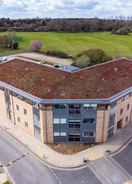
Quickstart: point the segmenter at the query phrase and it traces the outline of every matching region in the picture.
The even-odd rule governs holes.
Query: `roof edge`
[[[95,99],[43,99],[35,96],[26,92],[11,85],[4,82],[0,81],[0,86],[7,89],[12,91],[19,95],[21,95],[21,96],[26,98],[34,102],[34,103],[41,104],[49,104],[66,103],[85,103],[102,104],[109,104],[115,101],[124,96],[130,94],[128,93],[132,92],[132,87],[131,87],[116,94],[109,98]]]
[[[126,57],[121,57],[119,58],[115,58],[111,60],[101,63],[93,65],[94,66],[89,66],[81,69],[77,71],[71,72],[74,73],[75,73],[83,71],[92,69],[98,66],[106,65],[106,64],[118,61],[123,59],[127,61],[131,61],[132,63],[132,59],[130,59]]]

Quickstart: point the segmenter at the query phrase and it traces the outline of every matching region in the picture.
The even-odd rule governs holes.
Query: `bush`
[[[121,35],[129,35],[130,30],[128,29],[130,28],[124,27],[117,29],[113,29],[112,32],[112,34]]]
[[[78,54],[73,65],[80,66],[82,69],[82,67],[91,66],[97,64],[102,63],[106,61],[111,60],[112,58],[106,55],[106,54],[103,50],[99,49],[91,49],[87,50],[82,52],[83,53]]]
[[[4,35],[0,36],[0,47],[3,48],[18,49],[19,45],[19,41],[18,41],[16,36],[14,32],[13,33],[9,33],[6,35]]]
[[[58,57],[63,58],[73,58],[70,56],[66,53],[62,51],[53,50],[49,50],[45,52],[46,55]]]
[[[87,55],[83,55],[79,57],[78,57],[73,64],[75,66],[82,68],[89,66],[90,66],[90,59]]]
[[[31,50],[37,52],[41,50],[42,46],[42,42],[38,40],[34,40],[33,42],[32,40],[31,46]]]

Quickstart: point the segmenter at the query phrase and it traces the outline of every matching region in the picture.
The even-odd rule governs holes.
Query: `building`
[[[13,124],[13,125],[22,129],[30,135],[35,137],[43,143],[71,143],[75,142],[86,143],[101,143],[107,141],[107,139],[117,132],[117,130],[123,128],[131,123],[132,117],[132,61],[124,58],[110,61],[105,63],[90,67],[74,72],[68,72],[45,65],[41,65],[29,60],[20,58],[16,58],[0,65],[0,123],[6,121]]]

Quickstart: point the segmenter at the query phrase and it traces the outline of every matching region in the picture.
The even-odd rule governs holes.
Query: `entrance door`
[[[117,129],[121,129],[122,127],[123,121],[121,120],[117,122]]]

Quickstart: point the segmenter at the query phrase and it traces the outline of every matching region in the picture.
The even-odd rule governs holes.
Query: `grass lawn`
[[[80,52],[87,49],[92,48],[101,48],[105,50],[109,55],[117,57],[120,56],[125,56],[132,57],[132,33],[128,36],[112,35],[113,34],[107,32],[89,33],[62,33],[50,32],[46,33],[38,32],[40,33],[30,32],[20,32],[16,34],[22,38],[22,40],[20,44],[20,49],[16,52],[21,52],[29,49],[31,41],[34,40],[39,40],[43,41],[45,50],[59,50],[64,51],[74,56]],[[0,49],[0,55],[15,53],[12,51]],[[3,34],[5,33],[0,33],[0,35]]]

